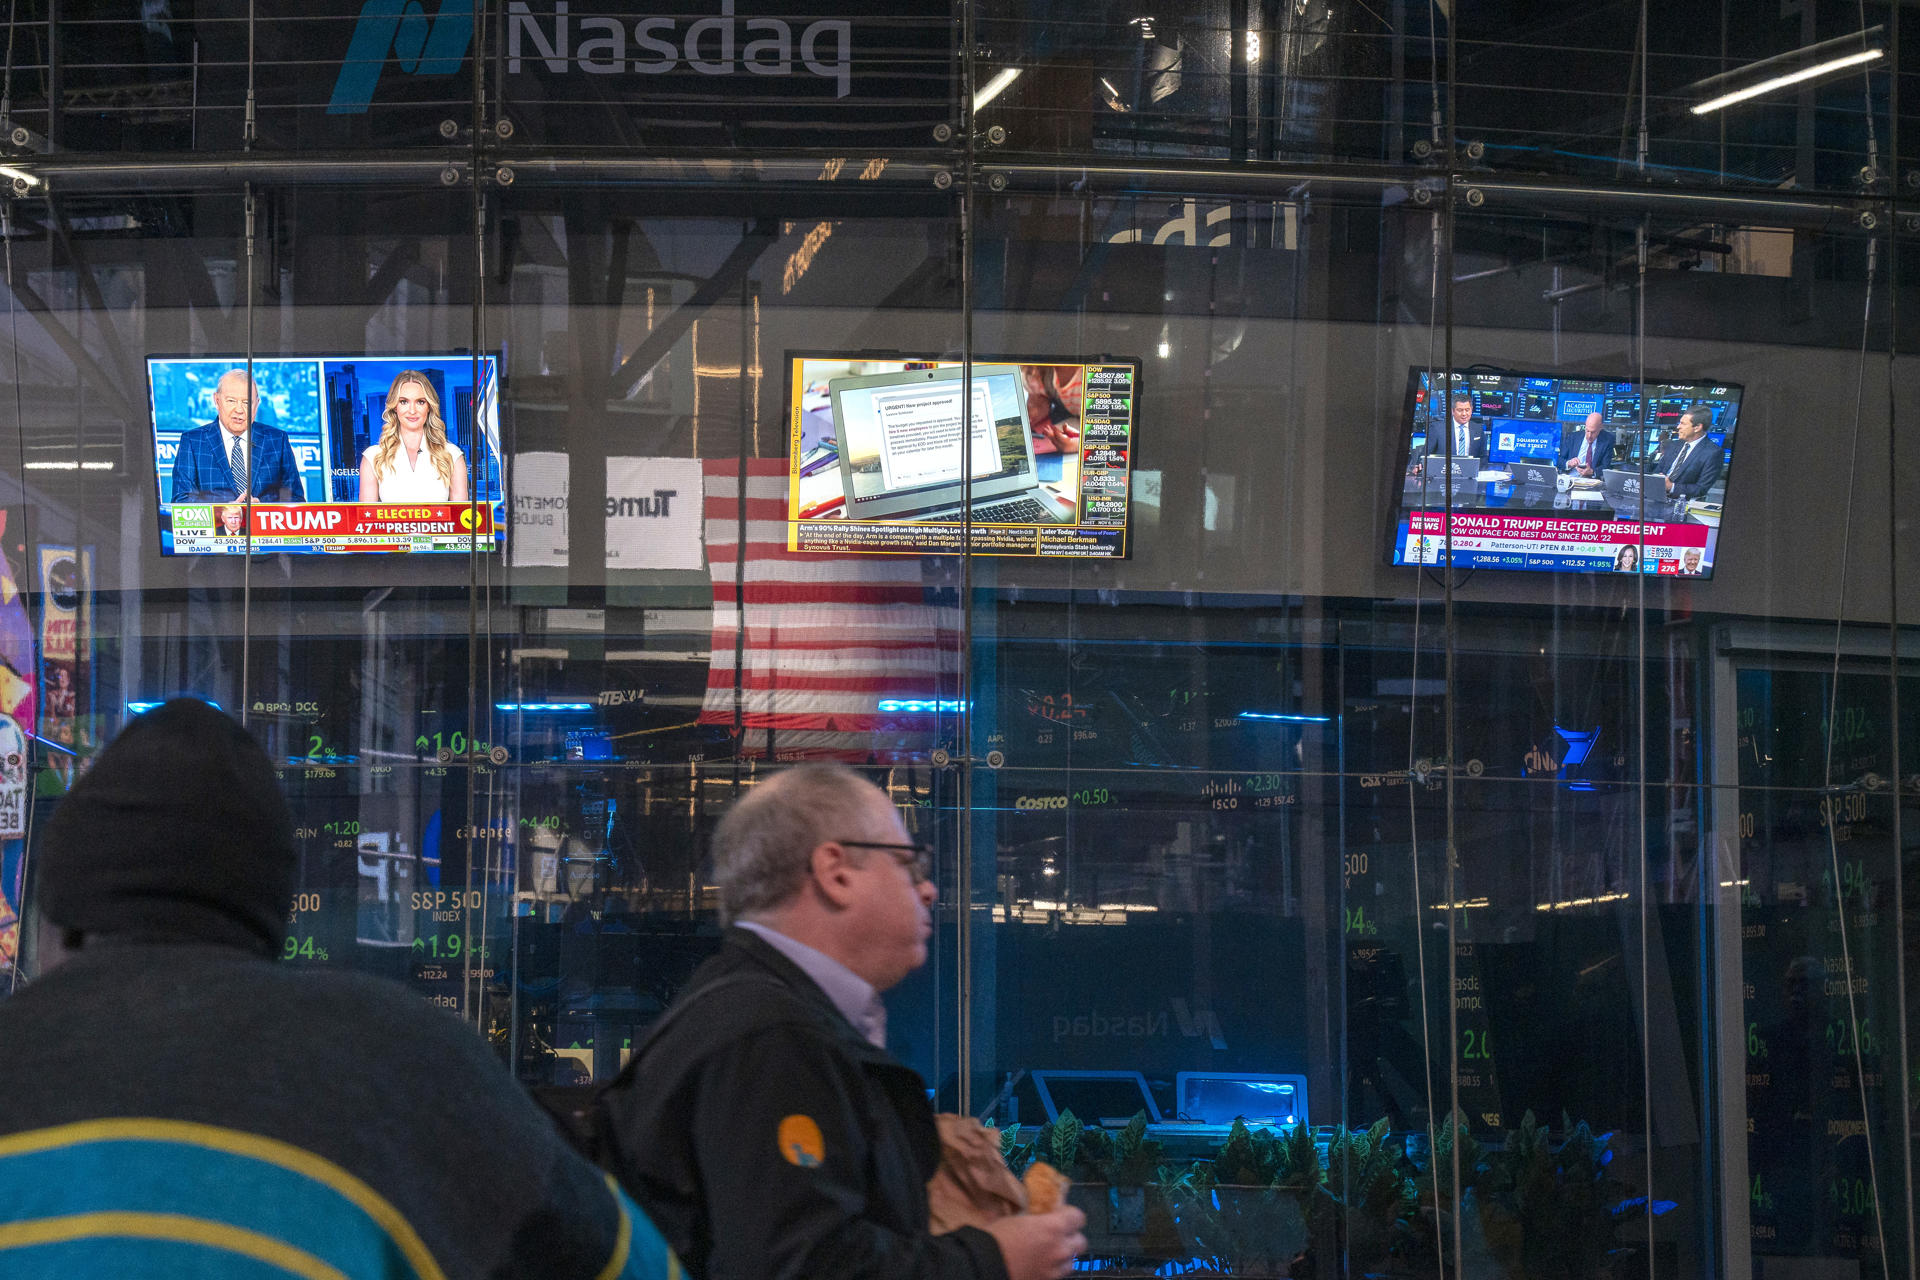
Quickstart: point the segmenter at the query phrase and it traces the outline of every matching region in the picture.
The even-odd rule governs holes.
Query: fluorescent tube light
[[[1710,100],[1691,108],[1693,114],[1700,115],[1841,69],[1879,59],[1885,52],[1880,49],[1866,49],[1849,55],[1827,60],[1799,70],[1771,78]]]
[[[982,109],[1007,89],[1022,73],[1022,68],[1005,68],[997,73],[975,94],[973,108],[976,112]]]

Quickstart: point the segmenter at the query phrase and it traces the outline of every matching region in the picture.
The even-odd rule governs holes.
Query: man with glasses
[[[713,838],[714,872],[726,932],[720,954],[703,964],[604,1098],[611,1162],[618,1177],[654,1218],[695,1280],[907,1280],[1046,1280],[1068,1274],[1083,1243],[1083,1214],[1071,1207],[930,1235],[926,1183],[940,1163],[940,1143],[923,1079],[885,1052],[886,1014],[880,996],[925,962],[935,893],[925,846],[914,842],[885,792],[844,766],[808,763],[757,783],[719,822]]]

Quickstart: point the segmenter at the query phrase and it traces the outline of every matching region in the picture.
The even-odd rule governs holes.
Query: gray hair
[[[780,907],[798,895],[810,870],[810,854],[820,843],[861,834],[858,825],[873,795],[885,795],[867,779],[843,764],[809,763],[785,769],[760,782],[731,806],[716,826],[712,841],[713,877],[719,891],[721,923],[728,924]]]
[[[251,397],[258,398],[260,394],[257,381],[248,372],[245,367],[236,367],[223,372],[215,382],[215,394],[219,394],[219,389],[224,386],[229,379],[237,378],[246,383]]]

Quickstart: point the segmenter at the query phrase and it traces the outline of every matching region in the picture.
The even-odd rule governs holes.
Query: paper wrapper
[[[942,1113],[936,1117],[942,1149],[940,1166],[928,1184],[930,1227],[934,1234],[944,1234],[965,1226],[983,1227],[996,1220],[1024,1211],[1028,1192],[1008,1169],[1001,1155],[999,1136],[972,1118]]]

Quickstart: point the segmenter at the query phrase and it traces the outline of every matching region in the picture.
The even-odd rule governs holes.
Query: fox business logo
[[[843,19],[821,19],[806,25],[796,34],[794,24],[774,17],[735,18],[734,0],[720,0],[719,15],[694,19],[681,33],[676,16],[641,16],[629,28],[623,19],[604,15],[572,17],[568,0],[551,0],[551,11],[537,14],[525,0],[508,0],[506,20],[506,71],[518,75],[526,62],[539,62],[549,73],[664,75],[685,67],[702,76],[731,76],[742,70],[755,77],[795,75],[796,63],[813,77],[832,82],[836,99],[851,93],[851,23]],[[390,57],[402,73],[418,76],[451,76],[463,66],[472,43],[474,23],[470,0],[444,0],[430,20],[421,0],[365,0],[328,106],[328,114],[356,114],[368,111]]]

